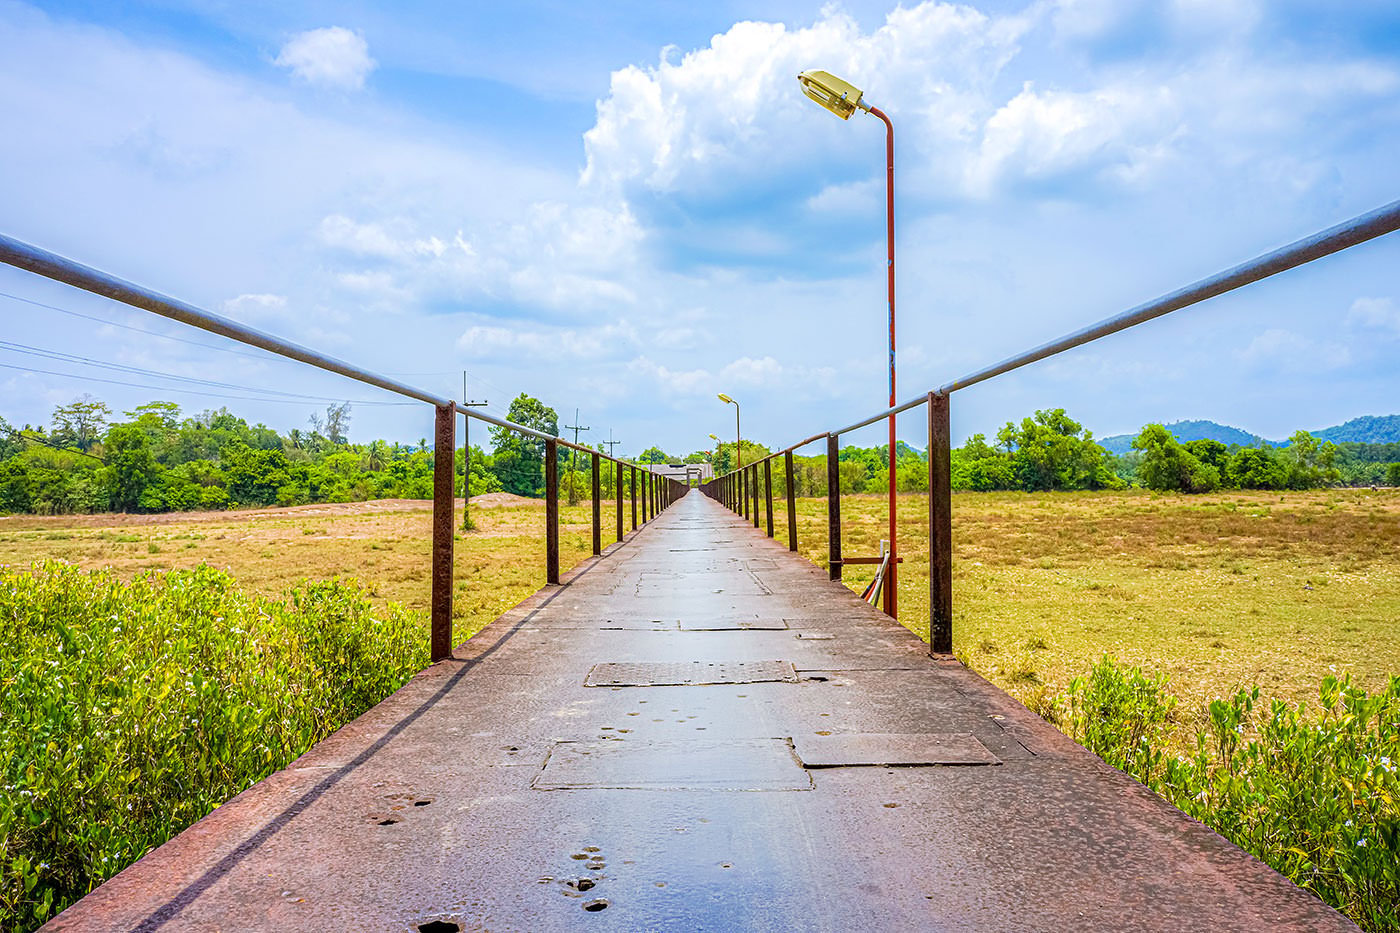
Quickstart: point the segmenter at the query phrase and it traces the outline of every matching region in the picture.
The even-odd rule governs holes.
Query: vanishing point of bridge
[[[713,500],[692,492],[627,538],[511,611],[364,716],[117,876],[46,926],[46,931],[224,931],[881,930],[1355,930],[1343,916],[1082,749],[949,656],[934,656],[905,629]]]

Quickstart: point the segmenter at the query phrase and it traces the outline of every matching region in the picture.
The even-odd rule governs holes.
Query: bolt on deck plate
[[[791,742],[785,738],[669,742],[611,741],[596,742],[562,741],[555,744],[531,787],[538,790],[600,789],[754,791],[784,791],[811,790],[812,780],[793,754]]]
[[[916,734],[885,734],[863,733],[825,736],[817,735],[794,737],[794,746],[798,756],[806,768],[824,768],[862,766],[998,765],[1003,762],[970,733]]]
[[[770,682],[798,683],[798,675],[791,661],[764,660],[759,661],[621,662],[607,662],[594,665],[590,670],[583,685],[592,687],[707,685]]]

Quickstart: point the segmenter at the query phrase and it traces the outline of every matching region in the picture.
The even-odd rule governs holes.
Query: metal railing
[[[815,435],[702,485],[702,491],[748,518],[751,511],[755,528],[759,527],[759,479],[762,472],[769,538],[774,536],[771,461],[782,455],[785,465],[789,549],[798,551],[794,487],[793,450],[825,438],[827,443],[828,503],[828,563],[830,579],[840,581],[844,564],[875,562],[870,558],[842,558],[839,467],[838,461],[840,436],[926,404],[928,425],[930,653],[945,654],[952,652],[952,575],[950,394],[1165,315],[1400,229],[1400,199],[1148,302],[944,384],[938,388],[836,430]],[[891,560],[898,560],[897,543],[890,541]]]
[[[605,459],[614,465],[616,541],[626,540],[622,471],[629,470],[632,531],[647,523],[685,493],[687,487],[629,462],[535,429],[502,419],[247,326],[0,233],[0,262],[185,324],[430,405],[435,407],[434,478],[430,621],[431,660],[450,658],[453,646],[452,625],[456,416],[462,415],[545,442],[546,578],[548,584],[560,584],[558,448],[573,449],[592,457],[592,554],[602,555],[600,465]]]

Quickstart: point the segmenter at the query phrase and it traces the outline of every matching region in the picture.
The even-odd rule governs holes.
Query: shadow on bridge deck
[[[45,930],[834,930],[1353,930],[1346,918],[1086,752],[951,658],[930,658],[914,636],[717,504],[695,493],[555,587],[537,593],[363,717],[111,880],[49,924]]]

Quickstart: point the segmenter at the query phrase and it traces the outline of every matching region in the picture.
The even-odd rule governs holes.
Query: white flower
[[[1358,840],[1357,845],[1359,847],[1367,847],[1367,839],[1363,838]]]

